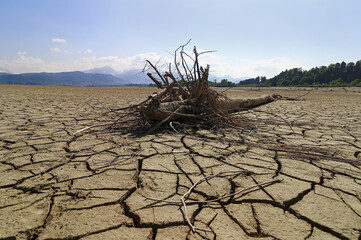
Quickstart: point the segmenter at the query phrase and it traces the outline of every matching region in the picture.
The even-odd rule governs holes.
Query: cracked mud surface
[[[245,128],[216,131],[200,130],[187,134],[165,132],[141,137],[105,132],[90,133],[75,137],[73,133],[81,128],[103,122],[102,113],[108,107],[119,107],[138,102],[151,94],[156,89],[116,88],[87,88],[1,85],[0,90],[0,239],[258,239],[359,239],[361,234],[361,95],[359,91],[324,91],[316,90],[305,96],[303,101],[278,101],[239,115],[248,119]],[[255,188],[232,197],[205,204],[187,204],[188,215],[193,225],[213,231],[192,233],[184,218],[181,204],[162,202],[147,199],[143,196],[179,202],[181,197],[196,182],[202,178],[221,172],[243,170],[248,174],[221,175],[204,182],[196,187],[189,197],[189,201],[213,199],[266,181],[281,180],[273,184]],[[233,90],[228,92],[230,97],[258,96],[269,90],[255,91]],[[291,97],[302,95],[306,91],[287,91],[278,89],[276,93]],[[285,123],[282,118],[288,121],[295,133]],[[276,117],[262,111],[271,112],[280,117]]]

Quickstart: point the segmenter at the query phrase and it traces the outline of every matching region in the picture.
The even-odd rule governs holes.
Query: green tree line
[[[221,80],[221,82],[214,81],[209,83],[210,86],[221,87],[251,86],[295,86],[328,87],[361,87],[361,59],[355,63],[353,62],[345,63],[344,61],[340,63],[331,64],[327,66],[315,67],[309,70],[304,70],[301,68],[295,68],[283,71],[279,74],[272,78],[268,79],[265,77],[259,77],[247,79],[236,83],[231,82],[226,79]]]
[[[265,78],[267,77],[261,77],[259,76],[255,78],[252,78],[240,81],[239,83],[235,83],[230,81],[227,79],[223,79],[219,82],[216,81],[218,80],[211,81],[209,82],[209,86],[216,87],[230,87],[243,86],[247,86],[263,84],[263,85],[266,84],[267,79]]]
[[[321,87],[323,86],[338,87],[353,86],[357,86],[361,87],[361,60],[355,63],[353,62],[346,63],[344,62],[332,64],[328,66],[315,67],[307,71],[300,68],[296,68],[284,71],[272,78],[267,80],[267,86],[317,86]]]

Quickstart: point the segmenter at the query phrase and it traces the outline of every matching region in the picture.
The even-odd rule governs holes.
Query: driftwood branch
[[[259,97],[254,98],[242,99],[226,99],[220,102],[228,111],[236,111],[240,109],[252,108],[268,103],[272,102],[280,98],[280,96],[275,94],[271,94],[273,95],[263,95]]]
[[[187,199],[191,193],[197,186],[203,182],[211,179],[221,175],[227,175],[225,176],[234,175],[249,173],[248,171],[241,170],[239,171],[228,171],[220,172],[216,174],[204,177],[199,180],[190,187],[187,192],[182,195],[180,201],[173,201],[162,199],[152,198],[147,196],[141,195],[145,198],[149,200],[174,204],[181,204],[183,207],[183,211],[184,217],[187,223],[190,227],[193,233],[196,231],[213,232],[208,229],[199,228],[194,226],[191,221],[188,217],[187,205],[196,204],[206,204],[219,201],[240,194],[258,187],[260,188],[281,182],[280,180],[273,180],[257,184],[240,190],[233,193],[228,194],[219,197],[215,199],[206,200],[202,201],[187,201]]]

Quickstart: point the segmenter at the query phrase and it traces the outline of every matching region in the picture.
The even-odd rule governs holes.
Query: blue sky
[[[210,64],[214,74],[220,76],[229,75],[235,78],[262,76],[272,77],[287,68],[300,67],[305,69],[342,61],[355,62],[361,59],[361,13],[361,0],[224,0],[220,1],[204,0],[184,0],[180,1],[164,0],[18,0],[0,0],[0,70],[5,69],[13,73],[32,72],[52,72],[82,70],[108,65],[119,71],[142,67],[147,59],[155,61],[162,57],[166,60],[171,60],[171,55],[167,52],[172,52],[191,38],[190,49],[195,45],[202,50],[218,50],[215,54],[204,55],[200,60],[202,65]]]

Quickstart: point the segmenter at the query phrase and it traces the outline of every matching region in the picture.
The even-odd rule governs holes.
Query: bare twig
[[[193,50],[195,57],[194,67],[194,71],[195,79],[197,79],[197,77],[196,72],[198,75],[198,79],[201,79],[199,67],[198,57],[198,53],[195,45]]]
[[[184,217],[187,223],[190,227],[193,233],[196,231],[212,232],[212,231],[208,229],[200,228],[194,226],[191,221],[188,217],[187,204],[205,204],[219,201],[223,199],[231,197],[247,191],[257,187],[260,187],[270,185],[281,181],[279,180],[273,180],[257,184],[254,185],[247,188],[242,189],[233,193],[222,196],[215,199],[208,200],[202,201],[186,201],[189,196],[196,186],[202,183],[203,182],[220,175],[226,175],[226,176],[238,174],[243,173],[249,173],[248,171],[240,170],[238,171],[229,171],[221,172],[202,178],[195,183],[189,188],[187,192],[183,194],[180,200],[180,202],[178,201],[173,201],[162,199],[153,198],[142,195],[144,198],[155,201],[176,204],[182,204]]]
[[[208,51],[205,51],[198,54],[198,56],[203,55],[201,54],[206,54],[210,53],[217,52],[217,50],[212,50]]]
[[[170,122],[169,124],[171,128],[172,128],[174,132],[178,133],[180,132],[176,130],[173,125],[173,122]]]
[[[174,59],[175,66],[178,74],[182,80],[182,81],[186,87],[189,92],[189,88],[188,84],[185,79],[183,75],[178,66],[179,65],[177,61],[177,53],[180,48],[182,53],[185,46],[189,44],[188,43],[192,40],[190,38],[187,43],[181,46],[175,50]],[[182,62],[185,72],[185,76],[187,77],[187,70],[184,65],[185,63],[184,64],[184,60],[181,53],[181,58]]]
[[[109,126],[113,125],[113,123],[108,123],[106,124],[102,124],[90,126],[86,127],[75,132],[73,135],[76,135],[85,131],[91,129],[98,127]]]
[[[254,185],[240,190],[234,193],[225,195],[217,198],[215,199],[200,201],[187,201],[185,200],[186,205],[201,204],[205,204],[219,201],[220,200],[228,198],[239,194],[253,189],[254,188],[264,186],[268,186],[275,183],[281,182],[281,180],[273,180],[269,181],[257,184]],[[174,201],[162,199],[154,198],[143,195],[141,195],[145,198],[149,200],[153,200],[153,201],[169,203],[174,204],[182,204],[182,201]]]
[[[282,117],[278,115],[271,112],[264,111],[256,109],[247,109],[255,112],[260,112],[268,114],[273,116],[279,118],[284,121],[291,130],[293,134],[296,134],[294,130],[288,121]]]
[[[148,60],[145,61],[156,71],[156,72],[160,78],[163,82],[165,84],[166,84],[165,80],[156,67]]]
[[[305,96],[312,92],[314,89],[312,89],[307,92],[307,93],[300,96],[298,96],[293,99],[290,100],[295,100],[300,99],[300,98]]]
[[[151,73],[147,73],[147,76],[156,84],[158,88],[162,89],[163,88],[161,84],[157,79],[153,77]]]

